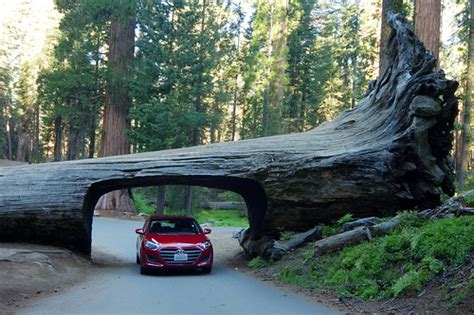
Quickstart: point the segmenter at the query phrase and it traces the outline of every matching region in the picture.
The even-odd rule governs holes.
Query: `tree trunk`
[[[62,157],[62,118],[59,114],[55,117],[54,126],[54,130],[55,134],[54,141],[54,162],[61,161]]]
[[[382,0],[381,25],[380,41],[379,58],[379,76],[382,72],[383,62],[387,51],[387,47],[386,47],[391,30],[391,29],[388,23],[388,13],[401,13],[403,8],[403,0]]]
[[[6,158],[6,137],[7,139],[6,132],[6,126],[4,116],[4,94],[3,96],[0,90],[0,158],[2,159]]]
[[[468,160],[470,156],[468,158],[468,149],[470,142],[471,130],[470,126],[471,120],[471,112],[474,99],[473,87],[474,81],[474,24],[474,0],[470,0],[470,21],[468,45],[468,59],[466,83],[465,94],[465,99],[463,109],[463,118],[461,135],[460,152],[460,161],[458,177],[458,184],[461,191],[465,190],[465,181],[468,169]]]
[[[439,51],[441,14],[441,0],[416,0],[415,27],[415,32],[418,37],[424,44],[425,48],[433,52],[434,56],[439,60]]]
[[[9,160],[13,160],[13,151],[12,130],[11,119],[8,119],[8,123],[7,138],[7,148],[8,146],[7,152],[8,156],[7,157]]]
[[[185,189],[185,195],[183,208],[186,215],[191,215],[192,209],[192,205],[193,187],[191,186],[186,186]]]
[[[355,108],[344,112],[332,121],[307,132],[163,151],[47,164],[0,168],[0,241],[24,240],[63,245],[89,254],[93,209],[97,199],[104,193],[123,188],[143,186],[174,185],[196,185],[228,190],[240,194],[246,202],[250,227],[249,236],[250,244],[266,236],[277,234],[280,228],[297,231],[306,231],[320,223],[331,222],[350,212],[356,217],[392,215],[400,209],[432,209],[441,203],[440,197],[443,193],[454,195],[452,160],[450,154],[452,147],[452,128],[457,111],[456,82],[445,79],[444,72],[435,70],[436,58],[427,52],[401,17],[391,15],[390,22],[394,29],[390,35],[384,71]]]
[[[164,214],[165,204],[166,190],[166,186],[160,185],[161,186],[157,186],[157,198],[155,214],[159,215],[163,215]]]
[[[103,130],[100,147],[99,156],[103,157],[130,153],[129,143],[126,135],[126,131],[129,124],[128,118],[128,114],[131,103],[131,98],[129,94],[128,83],[126,82],[134,55],[135,10],[134,2],[130,0],[125,2],[123,10],[123,15],[114,17],[111,24],[111,29],[109,42],[108,65],[111,77],[106,88]],[[114,192],[100,199],[96,206],[96,210],[111,210],[131,212],[137,212],[127,190],[118,192]]]

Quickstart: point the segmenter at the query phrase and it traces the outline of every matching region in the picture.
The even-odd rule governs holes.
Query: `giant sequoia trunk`
[[[391,16],[390,23],[393,29],[389,39],[387,51],[380,77],[370,85],[366,95],[355,109],[344,112],[334,120],[308,132],[157,152],[48,164],[0,168],[0,240],[26,240],[60,244],[89,253],[92,211],[100,195],[119,188],[148,185],[183,184],[200,185],[229,190],[242,194],[248,207],[251,241],[275,233],[279,227],[295,230],[307,230],[322,222],[334,220],[349,212],[357,216],[391,214],[398,209],[431,208],[439,204],[442,192],[450,195],[454,194],[451,154],[453,121],[457,110],[455,94],[457,82],[446,80],[442,71],[435,71],[436,61],[432,53],[425,50],[401,16]]]
[[[109,43],[109,51],[108,55],[109,61],[108,67],[110,72],[110,78],[106,88],[104,116],[103,123],[103,132],[101,140],[99,154],[101,157],[125,154],[130,153],[130,148],[126,133],[127,127],[129,126],[128,115],[131,104],[131,99],[129,92],[128,83],[126,82],[134,55],[135,13],[135,7],[132,0],[119,3],[117,10],[121,10],[123,16],[119,15],[113,18],[111,25],[111,29]],[[132,212],[136,212],[128,190],[124,189],[111,192],[103,196],[97,204],[97,210],[110,210]]]

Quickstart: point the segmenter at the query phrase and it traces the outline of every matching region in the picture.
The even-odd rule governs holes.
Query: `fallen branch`
[[[297,234],[291,237],[288,241],[280,242],[266,236],[258,240],[251,240],[249,230],[244,230],[237,233],[234,237],[238,239],[245,252],[252,257],[259,256],[267,260],[271,259],[275,261],[280,259],[285,253],[298,247],[309,241],[320,239],[322,236],[322,227],[317,226],[305,232]]]
[[[274,247],[280,248],[286,251],[289,251],[296,248],[309,241],[313,241],[316,240],[321,239],[323,232],[323,231],[322,227],[318,226],[316,226],[316,227],[303,233],[296,234],[291,237],[288,241],[283,242],[275,241]]]
[[[387,221],[376,225],[359,227],[339,234],[333,235],[315,242],[315,247],[314,256],[319,256],[331,252],[337,251],[346,246],[358,244],[367,240],[371,241],[373,236],[379,236],[387,234],[402,222],[403,222],[406,217],[404,214],[400,214]]]
[[[357,220],[345,223],[342,225],[342,229],[344,232],[347,231],[352,230],[358,227],[367,226],[371,226],[375,225],[376,222],[380,220],[380,218],[376,217],[369,217],[365,218],[357,219]]]

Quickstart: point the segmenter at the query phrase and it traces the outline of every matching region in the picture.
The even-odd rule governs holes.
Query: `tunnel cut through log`
[[[83,208],[84,225],[89,237],[85,242],[83,252],[90,252],[92,228],[92,223],[95,206],[100,197],[108,192],[115,190],[139,187],[169,185],[186,185],[199,186],[231,191],[240,195],[244,200],[246,205],[249,224],[250,234],[252,238],[259,238],[262,234],[263,223],[267,206],[267,200],[265,192],[259,183],[253,180],[231,177],[190,176],[192,177],[157,177],[111,180],[94,183],[89,189],[85,196]]]
[[[305,231],[319,224],[335,220],[349,212],[356,217],[392,214],[397,210],[434,208],[441,203],[441,194],[454,194],[452,159],[450,155],[453,140],[452,131],[457,109],[456,91],[458,84],[445,78],[444,72],[436,69],[436,60],[432,53],[426,50],[410,29],[406,20],[398,15],[390,15],[389,22],[392,28],[381,73],[378,79],[371,83],[365,95],[354,109],[346,111],[333,120],[307,132],[171,150],[75,161],[0,168],[0,241],[13,240],[24,240],[63,245],[88,253],[90,249],[90,221],[92,204],[101,193],[117,188],[149,183],[158,184],[165,182],[202,185],[235,191],[243,196],[249,207],[253,238],[258,239],[261,234],[270,235],[276,234],[280,228],[296,231]]]

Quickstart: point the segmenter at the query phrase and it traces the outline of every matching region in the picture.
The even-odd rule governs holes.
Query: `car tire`
[[[144,275],[148,275],[150,273],[149,269],[141,265],[140,268],[140,274]]]
[[[203,267],[201,268],[202,272],[202,273],[206,274],[210,274],[212,270],[212,266],[208,267]]]
[[[140,259],[137,253],[136,258],[136,264],[140,264],[141,262],[140,263]]]

